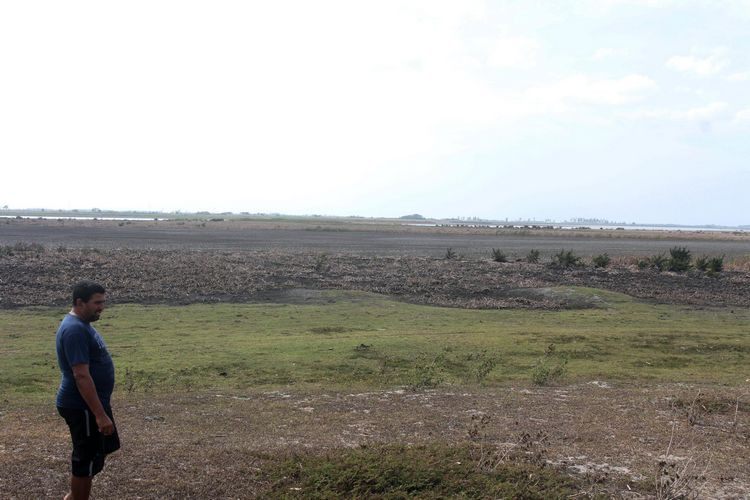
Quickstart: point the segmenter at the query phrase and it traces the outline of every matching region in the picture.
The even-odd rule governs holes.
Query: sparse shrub
[[[708,267],[708,257],[704,256],[703,256],[696,258],[694,265],[696,269],[700,270],[701,271],[707,271]]]
[[[314,267],[315,271],[318,273],[324,273],[330,271],[330,265],[328,261],[328,258],[326,254],[321,254],[316,257],[316,261]]]
[[[723,271],[724,267],[724,256],[719,257],[714,257],[709,260],[707,266],[708,272],[713,273],[718,273]]]
[[[414,391],[422,389],[435,387],[439,385],[443,382],[444,378],[443,372],[444,356],[440,354],[430,361],[423,355],[416,359],[412,367],[409,388]]]
[[[718,257],[714,257],[710,258],[706,256],[702,256],[695,259],[694,266],[698,270],[714,274],[723,271],[724,267],[724,256]]]
[[[741,271],[745,271],[750,272],[750,254],[745,255],[733,257],[728,267],[734,270]]]
[[[324,326],[320,327],[314,327],[309,329],[311,333],[321,334],[342,333],[346,332],[348,330],[344,327],[340,326]]]
[[[670,259],[663,254],[659,254],[652,256],[649,260],[650,265],[654,268],[661,272],[661,271],[665,271],[669,269],[670,265]]]
[[[469,353],[466,357],[466,362],[473,362],[473,365],[470,370],[471,378],[478,383],[482,383],[493,369],[496,367],[498,361],[495,356],[488,355],[486,349],[478,352]]]
[[[566,250],[562,250],[558,253],[553,255],[551,265],[554,267],[567,269],[566,268],[576,267],[581,265],[581,258],[573,254],[572,250],[564,251]]]
[[[539,250],[535,249],[531,249],[527,255],[525,260],[529,263],[538,263],[540,258],[540,254]]]
[[[454,249],[450,248],[451,247],[447,248],[444,258],[447,260],[453,260],[457,258],[457,254],[452,250]]]
[[[508,261],[507,256],[506,254],[499,249],[494,249],[493,247],[492,252],[492,257],[495,262],[504,263]]]
[[[41,243],[32,243],[18,242],[13,245],[0,246],[0,256],[10,256],[18,254],[35,254],[37,257],[46,252],[46,248]]]
[[[607,268],[611,261],[611,259],[606,252],[603,254],[597,255],[597,256],[593,258],[593,263],[596,268]]]
[[[668,267],[670,271],[679,272],[687,271],[690,267],[691,261],[691,255],[689,250],[684,247],[674,247],[669,250],[670,256]]]
[[[547,348],[543,357],[539,358],[532,372],[532,382],[536,385],[546,385],[552,382],[559,380],[565,376],[567,363],[567,357],[559,355],[554,344],[550,344]]]
[[[657,457],[655,481],[655,499],[660,500],[697,499],[703,497],[702,492],[706,482],[706,474],[710,465],[710,455],[708,450],[701,450],[695,442],[695,434],[691,429],[680,436],[676,436],[677,423],[673,421],[671,436],[665,453]],[[673,445],[681,448],[679,452],[673,449]]]
[[[512,463],[527,462],[539,465],[546,464],[549,436],[545,431],[540,430],[532,434],[528,432],[521,432],[510,442],[497,442],[489,437],[487,428],[492,419],[488,414],[473,414],[467,434],[470,441],[475,444],[472,455],[476,459],[478,471],[485,473],[493,473],[505,463]]]
[[[645,259],[639,259],[637,262],[637,267],[642,270],[648,268],[650,264],[650,262],[648,258],[643,258]]]

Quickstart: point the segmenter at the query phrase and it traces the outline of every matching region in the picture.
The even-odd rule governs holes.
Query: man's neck
[[[90,323],[81,317],[81,315],[77,314],[74,309],[70,309],[72,310],[68,313],[71,315],[77,318],[81,321],[85,323]]]

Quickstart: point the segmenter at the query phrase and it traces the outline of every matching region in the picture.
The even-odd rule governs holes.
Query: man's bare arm
[[[106,414],[96,391],[95,385],[91,377],[88,364],[77,364],[72,366],[72,369],[76,385],[83,399],[94,414],[99,431],[105,435],[109,435],[113,433],[114,427],[112,420]]]

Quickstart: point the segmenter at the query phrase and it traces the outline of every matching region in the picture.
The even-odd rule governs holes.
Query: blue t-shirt
[[[79,392],[73,375],[72,366],[78,364],[88,364],[90,373],[100,400],[104,407],[110,407],[110,399],[114,386],[114,365],[103,339],[93,327],[76,316],[68,313],[62,321],[56,333],[56,347],[58,362],[61,372],[61,383],[57,393],[56,403],[58,407],[74,409],[87,409],[88,407]]]

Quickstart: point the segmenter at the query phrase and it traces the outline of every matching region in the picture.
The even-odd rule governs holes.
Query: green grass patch
[[[336,450],[324,455],[304,454],[291,457],[271,467],[267,473],[269,488],[262,494],[275,498],[301,498],[318,499],[341,498],[374,498],[395,499],[418,498],[516,498],[535,499],[568,498],[581,490],[581,480],[550,468],[524,463],[504,463],[489,471],[482,471],[470,446],[451,447],[434,445],[413,447],[399,446],[380,446],[346,450]]]
[[[96,324],[112,352],[117,371],[117,391],[135,392],[150,391],[275,388],[293,386],[303,389],[372,389],[399,386],[418,388],[451,385],[530,383],[539,364],[554,345],[555,360],[565,360],[564,382],[597,379],[648,380],[739,384],[745,381],[750,353],[749,313],[748,309],[691,309],[687,307],[638,303],[622,295],[596,290],[565,287],[551,293],[575,294],[596,299],[596,308],[556,311],[502,310],[469,310],[411,305],[370,294],[355,292],[326,292],[324,299],[312,304],[200,304],[185,306],[120,305],[107,309]],[[60,380],[53,335],[66,310],[58,308],[29,308],[0,311],[0,392],[7,398],[50,398]]]

